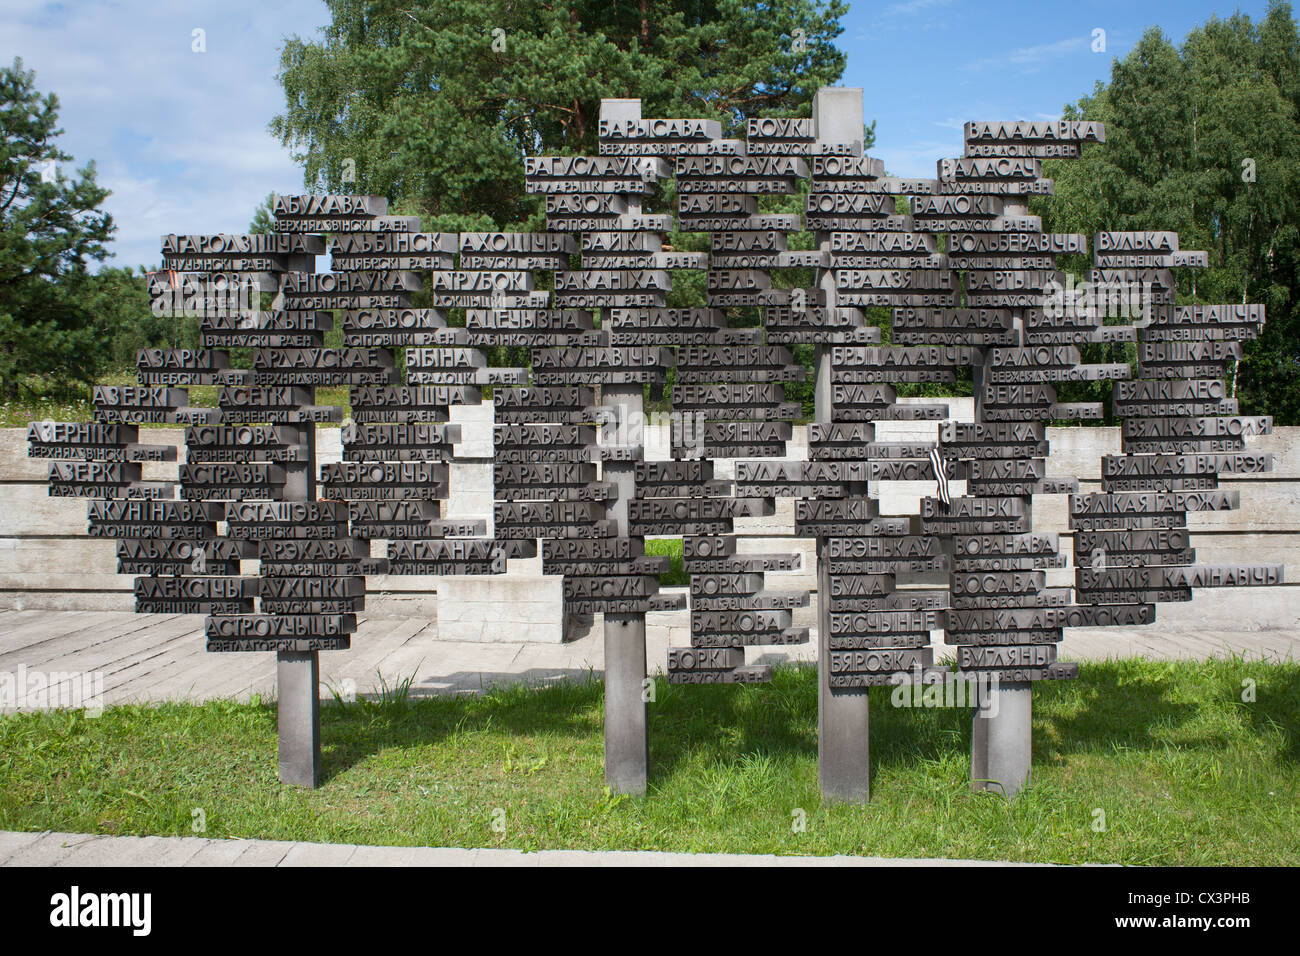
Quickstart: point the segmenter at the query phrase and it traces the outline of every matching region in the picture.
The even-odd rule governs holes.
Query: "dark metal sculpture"
[[[944,678],[933,662],[932,631],[957,648],[958,673],[978,686],[971,780],[1011,796],[1028,782],[1031,682],[1076,676],[1077,666],[1055,659],[1064,627],[1150,623],[1158,601],[1190,599],[1192,587],[1278,583],[1281,566],[1196,567],[1186,528],[1188,512],[1237,507],[1237,493],[1217,489],[1218,475],[1268,470],[1269,457],[1246,452],[1244,437],[1269,430],[1269,419],[1240,417],[1222,379],[1263,320],[1262,306],[1176,306],[1173,269],[1206,266],[1205,254],[1179,251],[1174,233],[1103,233],[1094,238],[1090,289],[1068,289],[1054,256],[1087,252],[1085,236],[1045,234],[1026,201],[1051,190],[1040,161],[1071,158],[1105,136],[1097,122],[967,123],[965,156],[940,162],[936,179],[895,179],[862,151],[861,91],[828,88],[817,95],[813,117],[750,119],[745,140],[723,138],[715,120],[641,118],[639,100],[604,101],[597,157],[527,157],[527,189],[545,198],[547,231],[535,234],[423,234],[417,217],[388,216],[386,200],[361,196],[279,196],[273,235],[167,236],[150,290],[159,311],[201,314],[202,350],[141,350],[138,387],[96,387],[94,423],[32,425],[31,454],[51,458],[51,494],[90,498],[90,534],[118,539],[119,573],[136,575],[137,611],[205,614],[209,651],[276,651],[279,661],[282,779],[311,787],[319,783],[318,651],[348,647],[369,574],[496,574],[541,547],[544,572],[563,575],[567,611],[605,617],[607,782],[618,792],[643,792],[647,764],[645,612],[685,606],[657,589],[668,559],[645,555],[645,536],[682,536],[690,587],[691,646],[669,649],[667,676],[674,684],[767,681],[769,668],[746,664],[744,647],[808,642],[791,617],[809,594],[768,588],[764,572],[796,569],[798,555],[738,553],[734,518],[773,513],[776,497],[795,497],[796,534],[817,539],[821,784],[826,796],[859,801],[868,795],[868,687]],[[1046,477],[1047,422],[1101,417],[1101,405],[1058,403],[1055,382],[1112,378],[1125,453],[1103,459],[1101,494],[1081,494],[1077,479]],[[494,524],[442,517],[457,428],[448,409],[481,402],[490,386],[495,417]],[[1069,566],[1055,534],[1034,531],[1033,498],[1069,494],[1076,586],[1046,587],[1045,571]],[[816,419],[808,428],[808,460],[786,457],[798,407],[782,386],[804,379],[793,346],[816,345]],[[343,461],[316,468],[315,425],[341,421],[341,409],[315,404],[316,387],[350,385],[352,418],[342,424]],[[674,418],[670,460],[645,460],[643,393],[670,385]],[[952,383],[973,374],[975,421],[953,422],[946,401],[897,402],[899,383]],[[187,425],[178,485],[141,480],[142,462],[176,460],[175,448],[141,443],[140,423]],[[886,481],[935,482],[918,515],[881,515],[878,487]],[[670,307],[672,271],[706,272],[704,307]],[[1095,291],[1144,292],[1135,321],[1108,325]],[[878,422],[936,421],[939,442],[879,439]],[[1135,342],[1138,363],[1083,364],[1081,345]],[[531,368],[490,367],[489,348],[527,346]],[[672,231],[708,233],[709,253],[673,251],[666,237]],[[805,215],[763,211],[762,197],[804,194]],[[185,385],[219,385],[216,409],[190,408]],[[782,269],[816,268],[815,287],[785,288]],[[678,198],[674,213],[646,211],[670,177]],[[729,328],[728,309],[757,308],[759,326]],[[888,342],[863,309],[892,309]],[[334,312],[342,317],[343,349],[324,348]],[[813,250],[789,250],[789,235],[811,230]],[[716,460],[736,459],[731,478],[715,476]],[[315,271],[327,247],[333,272]]]

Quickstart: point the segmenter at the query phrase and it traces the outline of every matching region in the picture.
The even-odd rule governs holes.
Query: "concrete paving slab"
[[[344,866],[356,851],[356,847],[351,845],[311,843],[298,843],[293,846],[278,865],[286,867],[297,866]]]
[[[274,692],[274,658],[270,655],[207,654],[199,624],[182,617],[118,612],[44,611],[0,613],[0,670],[38,661],[43,671],[82,671],[111,662],[105,685],[105,704],[171,700],[250,699],[256,694],[267,700]],[[486,688],[520,682],[535,685],[603,677],[603,634],[598,626],[570,644],[534,643],[506,644],[440,640],[435,623],[428,620],[379,618],[361,620],[351,650],[322,655],[321,698],[332,702],[330,687],[339,688],[344,678],[352,679],[360,696],[377,695],[381,690],[380,674],[390,685],[412,676],[412,695],[479,693]],[[1165,628],[1071,629],[1060,649],[1062,659],[1086,661],[1137,655],[1155,659],[1201,659],[1239,654],[1250,660],[1300,659],[1300,628],[1228,631],[1213,628],[1171,625]],[[809,645],[778,649],[758,648],[751,650],[754,661],[780,655],[793,662],[815,654],[815,637]],[[651,673],[662,670],[667,637],[658,633],[648,643],[647,665]],[[62,652],[52,658],[38,630],[45,627]],[[83,647],[66,639],[69,633],[93,635]]]
[[[0,865],[3,865],[17,854],[44,838],[46,834],[44,831],[28,832],[2,831],[0,835]]]
[[[247,841],[247,847],[235,862],[235,866],[278,866],[292,849],[295,844],[289,841]]]
[[[536,867],[540,865],[537,853],[527,853],[523,851],[512,849],[497,849],[479,848],[474,851],[473,861],[470,865],[477,867]]]
[[[253,844],[249,841],[226,839],[199,840],[203,844],[197,853],[188,860],[185,865],[190,866],[229,866],[235,864],[242,854]]]
[[[125,867],[146,866],[181,866],[198,853],[207,841],[197,838],[147,836],[130,838],[106,838],[74,844],[74,852],[56,862],[56,866],[92,867],[99,866]]]
[[[533,854],[544,860],[544,866],[565,868],[578,867],[589,867],[597,864],[603,854],[595,854],[584,851],[547,851],[543,854]]]
[[[419,847],[357,846],[345,865],[349,867],[360,867],[425,866],[429,865],[429,848]],[[447,855],[445,859],[440,858],[440,865],[471,865],[473,858],[473,850],[449,849],[441,852]]]
[[[632,851],[603,851],[590,854],[591,864],[606,867],[638,866],[655,867],[668,867],[678,865],[687,865],[683,860],[689,860],[689,865],[699,865],[702,854],[651,853]],[[684,862],[677,862],[680,858]]]
[[[56,832],[50,832],[34,843],[20,849],[3,863],[7,866],[54,866],[71,856],[86,845],[104,840],[115,839],[96,835],[75,834]]]
[[[355,866],[594,867],[742,866],[753,867],[828,866],[985,866],[1026,865],[985,861],[837,856],[791,856],[669,853],[641,851],[528,851],[506,848],[391,847],[278,841],[215,839],[184,837],[114,837],[63,833],[33,834],[0,832],[0,848],[10,847],[14,852],[4,865],[50,865],[51,859],[69,865],[100,866],[200,866],[223,865],[254,866]]]

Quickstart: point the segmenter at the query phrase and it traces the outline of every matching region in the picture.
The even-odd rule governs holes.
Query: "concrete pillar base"
[[[279,761],[279,777],[284,784],[311,788],[319,787],[321,779],[321,752],[319,706],[319,651],[302,652],[278,652],[277,657],[277,682]]]
[[[818,549],[818,583],[818,770],[819,788],[824,799],[853,803],[866,803],[870,798],[869,719],[869,697],[867,688],[847,688],[833,689],[828,685],[831,671],[829,636],[830,631],[828,563]]]
[[[973,712],[972,739],[971,786],[973,792],[985,791],[1002,794],[1010,800],[1030,784],[1032,745],[1032,683],[1018,683],[1002,684],[994,690],[982,689],[980,705]]]
[[[605,614],[604,619],[605,691],[605,780],[611,791],[620,794],[643,795],[646,791],[648,772],[648,723],[644,689],[646,674],[645,616],[641,614]]]

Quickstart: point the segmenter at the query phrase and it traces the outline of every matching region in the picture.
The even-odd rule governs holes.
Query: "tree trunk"
[[[585,141],[585,137],[587,126],[587,119],[584,106],[580,101],[575,98],[574,103],[573,124],[579,146]]]

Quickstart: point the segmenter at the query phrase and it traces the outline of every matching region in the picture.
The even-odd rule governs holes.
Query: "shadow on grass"
[[[1078,681],[1045,683],[1035,689],[1034,761],[1039,765],[1064,764],[1069,754],[1164,748],[1169,733],[1180,734],[1180,744],[1206,750],[1231,746],[1232,728],[1243,721],[1254,734],[1282,733],[1286,760],[1297,761],[1300,732],[1300,665],[1259,666],[1240,661],[1162,662],[1131,659],[1084,664]],[[590,673],[583,678],[535,686],[495,687],[478,696],[450,695],[350,703],[321,709],[326,780],[385,749],[438,744],[454,734],[491,730],[516,735],[601,736],[603,732],[603,683]],[[682,686],[656,681],[656,700],[649,705],[650,775],[652,783],[670,777],[680,766],[701,761],[728,764],[754,756],[815,758],[817,751],[816,674],[811,667],[778,667],[770,684]],[[873,775],[882,770],[969,755],[971,728],[969,708],[893,707],[889,687],[871,691],[871,757]],[[1239,703],[1244,678],[1255,680],[1256,702]],[[1235,723],[1230,713],[1240,709],[1242,720]]]
[[[321,730],[323,753],[323,775],[325,782],[373,755],[387,749],[435,745],[459,734],[492,730],[516,736],[602,734],[603,683],[589,675],[584,678],[537,685],[487,686],[482,694],[392,696],[387,699],[360,698],[352,702],[321,706]]]
[[[1035,689],[1035,723],[1034,762],[1062,764],[1070,753],[1110,753],[1120,749],[1140,751],[1163,749],[1174,743],[1181,748],[1209,751],[1234,747],[1245,733],[1255,737],[1280,736],[1279,758],[1293,764],[1300,760],[1300,666],[1292,662],[1267,665],[1235,658],[1200,661],[1155,661],[1129,658],[1084,663],[1078,681],[1050,682]],[[1243,699],[1247,681],[1253,682],[1254,700]]]
[[[1243,662],[1234,682],[1229,679],[1227,690],[1256,733],[1277,732],[1283,734],[1282,756],[1292,765],[1300,764],[1300,665],[1292,664],[1286,667],[1259,667]],[[1242,682],[1248,679],[1254,681],[1254,702],[1240,700],[1246,689]]]

